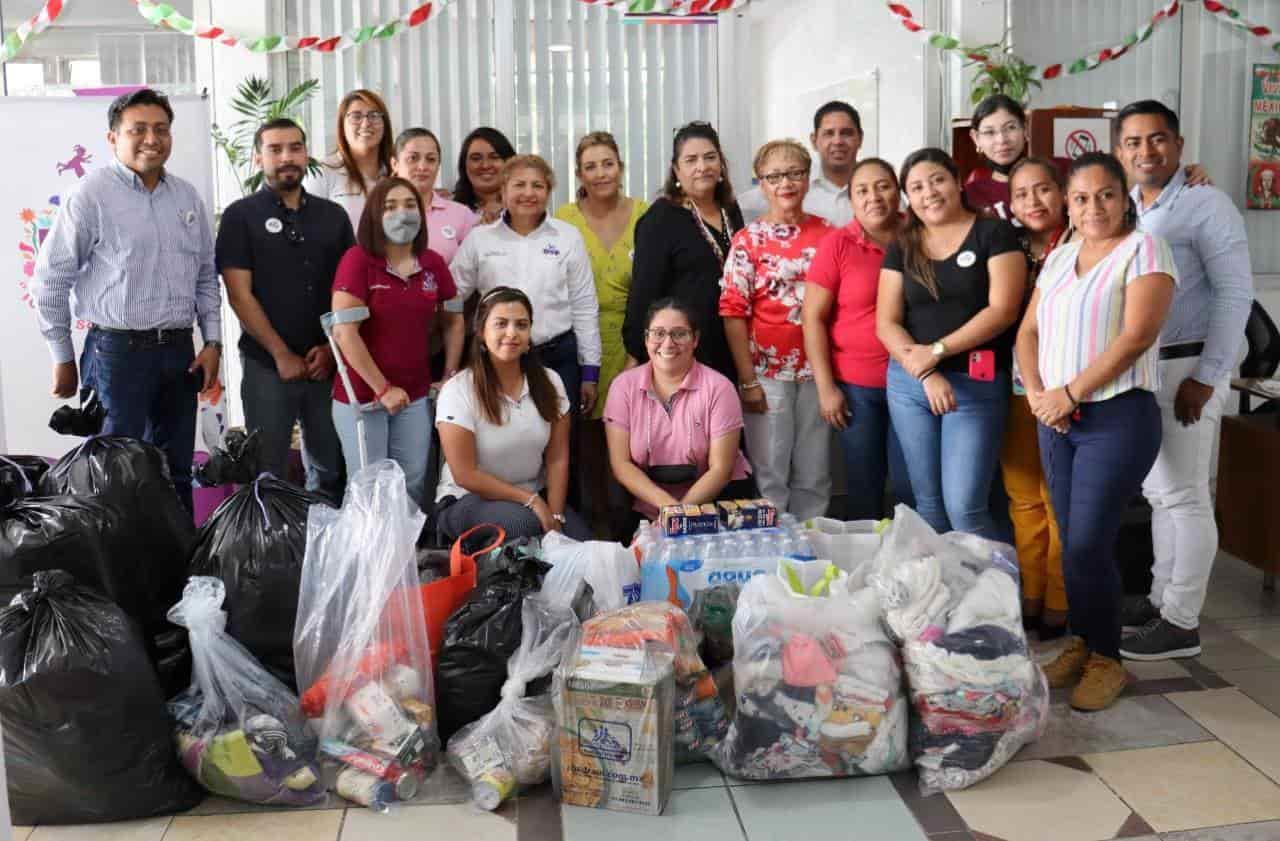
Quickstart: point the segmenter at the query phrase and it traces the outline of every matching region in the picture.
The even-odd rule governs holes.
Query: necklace
[[[691,200],[686,199],[685,206],[692,214],[702,234],[713,250],[717,257],[719,262],[723,265],[726,259],[727,249],[720,243],[718,239],[707,225],[701,214]],[[729,240],[731,233],[730,224],[725,208],[721,206],[720,211],[722,226],[721,230],[724,237]]]

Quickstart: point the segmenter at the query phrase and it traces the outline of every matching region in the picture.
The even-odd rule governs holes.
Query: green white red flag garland
[[[309,36],[297,37],[274,34],[262,36],[242,36],[218,26],[199,26],[167,3],[155,3],[150,0],[133,0],[140,15],[156,26],[165,26],[193,37],[213,41],[228,46],[238,46],[255,53],[268,53],[288,51],[309,51],[329,53],[392,37],[417,26],[438,15],[452,0],[439,0],[422,4],[407,14],[378,24],[362,26],[336,36]]]
[[[6,62],[16,57],[21,51],[28,41],[42,32],[60,15],[64,7],[64,0],[49,0],[36,15],[20,24],[4,38],[2,52],[0,52],[0,63]]]
[[[1243,16],[1239,11],[1216,0],[1203,0],[1203,6],[1206,11],[1217,16],[1219,20],[1246,31],[1264,41],[1270,49],[1280,52],[1280,36],[1269,27],[1252,22]]]
[[[1069,63],[1055,63],[1042,68],[1036,68],[1035,79],[1046,80],[1056,78],[1064,74],[1073,75],[1094,69],[1106,62],[1117,59],[1135,45],[1148,39],[1157,26],[1177,15],[1181,7],[1180,0],[1172,0],[1155,12],[1146,24],[1123,39],[1120,43],[1079,58]],[[966,46],[955,37],[926,28],[913,18],[911,11],[904,3],[886,2],[887,7],[908,30],[919,35],[931,45],[941,50],[962,52],[967,58],[979,61],[987,60],[989,54],[984,49]],[[1205,0],[1207,6],[1211,0]]]

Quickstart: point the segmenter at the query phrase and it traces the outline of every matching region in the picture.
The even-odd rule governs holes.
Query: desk
[[[1280,571],[1280,428],[1275,414],[1229,416],[1222,418],[1216,503],[1221,548],[1261,569],[1264,575],[1263,588],[1274,590],[1276,573]]]
[[[1232,389],[1241,393],[1240,404],[1240,414],[1248,414],[1250,410],[1249,400],[1252,396],[1264,401],[1280,399],[1280,380],[1269,378],[1233,378],[1230,384]],[[1279,418],[1276,423],[1280,423]]]

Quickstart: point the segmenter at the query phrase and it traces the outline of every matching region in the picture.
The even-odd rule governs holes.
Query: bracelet
[[[1063,388],[1064,392],[1068,398],[1072,401],[1073,407],[1079,405],[1079,401],[1075,399],[1070,390],[1068,384],[1064,384]]]
[[[375,400],[381,401],[381,400],[388,392],[393,386],[388,379],[385,383],[383,388],[375,394]]]
[[[532,510],[535,502],[539,497],[538,493],[534,492],[530,496],[525,502],[522,506]]]
[[[936,368],[932,368],[927,371],[918,377],[918,381],[922,383],[930,376],[938,372]]]
[[[761,387],[761,383],[757,378],[748,383],[740,384],[738,387],[740,391],[745,391]]]

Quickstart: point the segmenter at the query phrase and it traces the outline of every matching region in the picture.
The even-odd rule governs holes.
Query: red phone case
[[[979,350],[969,352],[969,378],[990,383],[995,379],[995,365],[994,350]]]

